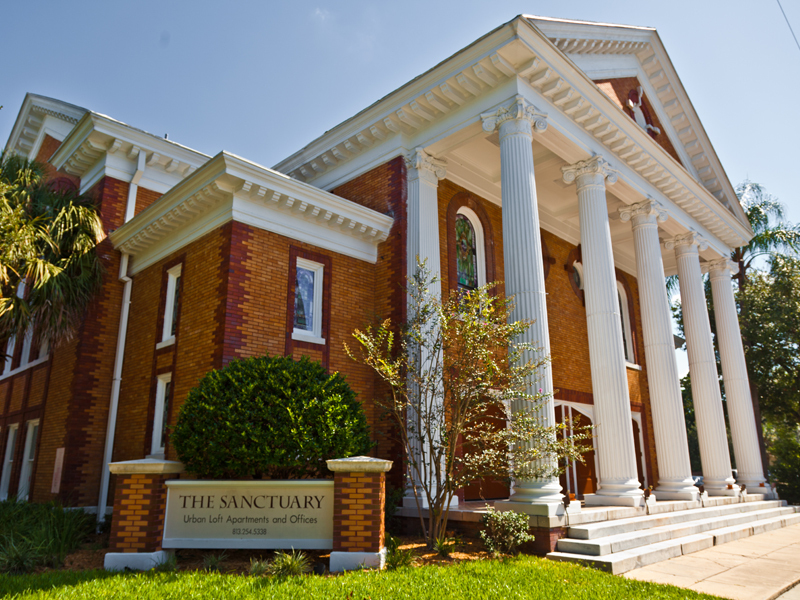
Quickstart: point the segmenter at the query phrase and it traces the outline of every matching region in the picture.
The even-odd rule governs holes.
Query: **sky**
[[[143,0],[134,2],[73,0],[69,2],[30,0],[4,3],[0,21],[0,106],[0,141],[4,146],[27,91],[79,105],[212,155],[224,149],[270,168],[331,128],[518,14],[526,14],[655,27],[733,185],[748,179],[760,183],[786,205],[790,221],[800,222],[800,194],[796,192],[800,122],[795,112],[800,89],[800,53],[776,0],[612,1],[414,1],[395,3],[360,0],[271,2]],[[782,0],[789,22],[800,35],[800,0]]]

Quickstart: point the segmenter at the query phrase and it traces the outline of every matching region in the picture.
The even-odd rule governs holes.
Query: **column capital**
[[[521,96],[517,95],[512,103],[507,107],[501,107],[494,111],[481,114],[482,126],[484,131],[490,133],[500,128],[501,124],[510,121],[524,121],[527,134],[529,125],[534,131],[541,132],[546,130],[548,125],[547,120],[547,114],[537,110],[535,106],[531,104]]]
[[[655,225],[659,222],[664,222],[668,219],[668,215],[660,203],[651,198],[647,198],[646,200],[619,208],[620,217],[622,222],[632,221],[633,227],[649,224]]]
[[[600,155],[596,155],[588,159],[561,168],[562,172],[563,181],[568,184],[576,182],[579,188],[591,183],[600,183],[597,180],[607,179],[610,184],[616,183],[618,176],[618,172],[612,168],[608,162]]]
[[[695,231],[690,232],[676,236],[666,241],[664,245],[666,249],[675,249],[676,253],[698,252],[696,250],[705,250],[708,246],[707,240],[701,236]]]
[[[413,170],[417,170],[417,176],[435,185],[438,185],[438,180],[445,178],[446,174],[446,163],[429,155],[422,147],[418,147],[406,155],[405,160],[406,166],[409,171]],[[409,175],[413,179],[413,173]]]
[[[714,279],[722,277],[729,277],[738,273],[739,267],[737,264],[726,257],[707,262],[701,266],[701,271],[709,273],[711,278]]]

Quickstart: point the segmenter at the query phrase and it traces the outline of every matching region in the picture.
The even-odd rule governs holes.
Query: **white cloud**
[[[312,14],[313,17],[321,22],[324,22],[330,18],[332,14],[328,10],[316,7]]]

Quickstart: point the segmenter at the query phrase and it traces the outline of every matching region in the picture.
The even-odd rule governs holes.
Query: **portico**
[[[679,275],[706,490],[711,495],[738,495],[741,484],[763,488],[760,457],[726,257],[752,235],[735,194],[654,30],[552,20],[521,16],[499,28],[322,137],[276,167],[328,190],[399,155],[408,165],[407,264],[410,270],[417,255],[442,276],[442,293],[449,293],[448,277],[455,281],[449,263],[447,203],[442,191],[445,182],[498,216],[497,221],[478,219],[485,256],[495,255],[495,277],[516,300],[515,318],[533,320],[527,340],[553,359],[540,373],[537,386],[552,396],[540,410],[543,423],[556,423],[556,406],[589,406],[595,430],[596,487],[582,498],[587,505],[644,506],[644,481],[654,484],[656,499],[696,501],[700,493],[693,483],[664,276]],[[554,480],[514,481],[508,500],[515,509],[550,516],[564,513],[563,494],[577,492]],[[726,390],[740,480],[733,479],[701,275],[703,269],[711,273]],[[568,281],[576,297],[567,312],[560,290]],[[566,258],[558,265],[547,247],[557,243]],[[574,345],[578,329],[585,348]],[[579,300],[585,308],[581,316],[574,308]]]

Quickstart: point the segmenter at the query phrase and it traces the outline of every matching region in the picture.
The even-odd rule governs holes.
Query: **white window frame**
[[[10,374],[12,366],[14,351],[15,353],[16,340],[16,336],[12,335],[8,340],[6,347],[6,351],[7,357],[5,361],[3,370],[2,375]]]
[[[175,337],[172,333],[172,324],[173,318],[177,309],[175,298],[176,291],[178,284],[178,280],[181,276],[182,272],[182,263],[171,268],[167,271],[168,275],[163,323],[161,340],[156,347],[158,349],[175,343]]]
[[[38,418],[26,422],[26,436],[23,456],[22,457],[22,467],[20,473],[17,496],[18,500],[28,500],[32,481],[31,477],[36,459],[36,444],[38,436],[38,431],[40,422]]]
[[[636,366],[635,359],[635,355],[633,349],[632,331],[630,319],[630,314],[627,295],[624,286],[617,280],[616,286],[619,296],[618,300],[620,305],[620,316],[625,337],[624,341],[626,354],[626,364]]]
[[[456,214],[465,216],[470,222],[475,233],[477,272],[478,287],[486,285],[486,263],[484,233],[482,224],[479,217],[473,210],[465,206],[463,206],[458,209]]]
[[[296,260],[296,264],[294,276],[296,277],[296,268],[302,268],[314,272],[314,282],[312,316],[312,330],[299,329],[293,326],[292,340],[324,345],[327,341],[322,337],[323,305],[323,288],[324,266],[323,264],[298,257]],[[297,290],[295,286],[295,295],[297,294]]]
[[[3,455],[2,472],[0,476],[0,501],[7,499],[11,475],[13,469],[14,455],[19,427],[18,422],[10,425],[6,428],[7,433],[7,437]]]
[[[154,413],[153,428],[151,444],[151,455],[159,455],[163,457],[165,452],[166,433],[163,440],[161,438],[164,422],[164,406],[167,399],[166,395],[167,385],[172,382],[172,373],[168,373],[157,376],[157,384]]]
[[[584,276],[584,271],[582,263],[578,261],[574,261],[572,267],[578,274],[580,282],[578,286],[579,290],[584,290],[584,285],[585,281]]]

